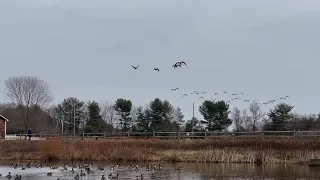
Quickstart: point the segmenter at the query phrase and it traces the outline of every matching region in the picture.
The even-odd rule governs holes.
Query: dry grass
[[[196,162],[211,162],[250,163],[306,163],[308,159],[320,155],[320,140],[300,140],[299,139],[257,139],[229,140],[225,139],[203,140],[167,140],[145,139],[98,140],[78,140],[74,142],[69,140],[60,140],[60,139],[41,141],[0,141],[0,159],[7,160],[87,160],[102,160],[117,161],[121,160],[130,161],[164,161],[179,162],[183,161]]]

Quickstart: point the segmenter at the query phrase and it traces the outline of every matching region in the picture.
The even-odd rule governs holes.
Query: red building
[[[9,120],[2,115],[0,113],[0,139],[5,139],[6,131],[6,125]]]

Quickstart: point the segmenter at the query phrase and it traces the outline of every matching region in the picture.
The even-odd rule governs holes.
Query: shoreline
[[[186,162],[209,163],[244,163],[267,164],[307,164],[310,158],[320,157],[320,140],[275,139],[263,139],[225,140],[221,139],[207,140],[168,140],[146,139],[131,139],[109,140],[77,140],[73,145],[73,141],[57,139],[53,140],[38,141],[12,140],[0,141],[0,161],[26,161],[30,160],[63,161],[107,161],[162,162]]]

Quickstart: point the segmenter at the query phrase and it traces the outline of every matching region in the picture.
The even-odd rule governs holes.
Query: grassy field
[[[234,140],[226,139],[204,140],[167,140],[145,139],[98,140],[78,140],[73,142],[72,140],[63,140],[27,141],[23,140],[19,141],[0,141],[0,159],[5,160],[85,160],[132,161],[157,161],[180,162],[187,162],[246,163],[307,163],[309,158],[320,157],[320,140],[299,140],[291,138],[285,139],[252,139]]]

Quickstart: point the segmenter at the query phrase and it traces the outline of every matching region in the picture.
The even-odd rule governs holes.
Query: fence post
[[[153,129],[153,138],[155,138],[155,131]]]
[[[82,135],[82,139],[84,139],[85,135],[83,130]]]
[[[180,140],[181,139],[180,134],[180,128],[178,131],[178,140]]]
[[[19,132],[20,139],[19,137],[20,141],[21,139],[21,132]]]
[[[232,137],[234,141],[235,138],[235,134],[236,133],[232,132]]]
[[[40,132],[40,139],[42,139],[42,132]]]
[[[204,140],[206,140],[207,136],[207,130],[205,130]]]
[[[129,132],[128,130],[127,135],[130,139],[130,131]]]
[[[104,140],[106,137],[106,132],[104,132]]]

